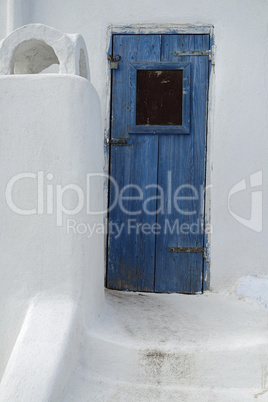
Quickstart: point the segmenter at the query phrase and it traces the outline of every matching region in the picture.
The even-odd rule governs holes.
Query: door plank
[[[175,205],[173,199],[166,203],[164,213],[157,216],[157,221],[162,229],[161,234],[157,235],[156,246],[155,292],[164,292],[196,293],[202,291],[203,254],[197,253],[172,253],[168,251],[169,247],[203,247],[203,233],[201,229],[204,220],[203,201],[203,188],[205,180],[206,112],[207,82],[207,72],[208,60],[206,56],[178,57],[174,56],[174,51],[193,50],[202,50],[202,46],[207,46],[207,42],[203,43],[203,35],[199,38],[195,35],[162,35],[161,61],[191,61],[191,131],[189,136],[174,135],[170,136],[159,136],[159,147],[158,182],[166,194],[170,193],[172,199],[176,190],[182,188],[178,195],[199,198],[188,200],[181,200]],[[185,188],[179,186],[191,185],[195,190],[190,187]],[[186,210],[189,214],[185,215]]]
[[[113,71],[113,82],[112,123],[111,131],[113,138],[129,138],[133,141],[131,146],[113,145],[111,149],[110,169],[112,177],[116,180],[121,191],[125,186],[132,185],[138,186],[143,189],[145,198],[152,197],[152,201],[147,204],[152,214],[147,214],[143,209],[143,200],[122,200],[125,211],[118,205],[110,212],[109,221],[110,225],[116,223],[123,226],[123,231],[119,237],[110,232],[109,237],[109,251],[107,279],[107,287],[112,289],[154,292],[155,242],[155,233],[147,234],[148,227],[152,227],[155,222],[157,170],[158,142],[158,137],[149,135],[129,135],[130,81],[130,62],[160,61],[160,35],[115,35],[113,45],[113,55],[118,54],[122,57],[118,70]],[[136,187],[125,189],[123,196],[135,197],[139,194]],[[114,186],[110,186],[110,205],[112,205],[115,194]],[[155,185],[146,190],[145,187],[149,185]],[[142,212],[136,215],[137,210]],[[129,210],[132,214],[124,212]]]

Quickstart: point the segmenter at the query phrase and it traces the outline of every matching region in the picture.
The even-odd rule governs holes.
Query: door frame
[[[206,184],[211,183],[213,164],[211,156],[212,154],[212,135],[214,128],[215,90],[215,52],[216,48],[215,43],[214,26],[210,24],[206,25],[178,25],[174,24],[164,25],[137,25],[124,26],[118,25],[110,25],[107,30],[106,49],[106,60],[112,52],[112,45],[113,35],[120,34],[124,35],[131,34],[200,34],[208,34],[210,37],[210,49],[212,53],[212,59],[209,64],[207,111],[206,146],[206,163],[205,180]],[[203,282],[203,291],[210,291],[211,269],[211,258],[210,254],[211,248],[212,235],[210,229],[212,224],[211,219],[212,185],[210,185],[210,191],[204,193],[204,198],[205,244],[206,259],[204,259]],[[104,128],[104,136],[105,174],[109,174],[109,151],[108,140],[110,136],[110,121],[112,102],[112,89],[111,70],[108,62],[106,62],[106,101]],[[108,236],[106,236],[105,245],[105,255],[104,280],[106,285],[106,279],[108,259]],[[104,196],[106,211],[109,204],[108,180],[105,177],[104,184]],[[106,227],[108,234],[109,215],[108,212],[105,216]]]

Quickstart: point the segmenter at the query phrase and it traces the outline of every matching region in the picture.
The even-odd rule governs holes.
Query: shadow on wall
[[[11,74],[35,74],[39,73],[53,65],[60,65],[59,60],[54,51],[52,47],[48,45],[43,41],[33,39],[20,43],[15,49],[11,62]]]

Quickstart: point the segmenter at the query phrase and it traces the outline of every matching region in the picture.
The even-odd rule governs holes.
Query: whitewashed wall
[[[23,3],[19,0],[17,6],[29,7],[29,12],[24,11],[23,18],[8,17],[12,24],[38,22],[52,26],[63,32],[78,32],[82,34],[87,44],[92,81],[101,99],[104,125],[109,101],[107,94],[108,86],[106,53],[107,45],[107,29],[110,24],[122,25],[151,24],[213,24],[215,28],[215,41],[217,48],[216,66],[213,89],[211,139],[209,149],[211,162],[212,198],[212,217],[213,231],[211,247],[211,285],[214,290],[220,290],[232,285],[239,277],[251,274],[266,274],[268,257],[268,216],[266,207],[268,199],[267,177],[268,173],[268,141],[267,130],[268,82],[267,29],[268,3],[263,0],[228,0],[224,1],[206,0],[168,0],[164,2],[159,0],[108,0],[71,0],[34,0]],[[263,229],[260,233],[252,231],[239,223],[230,215],[227,205],[228,191],[240,180],[261,169],[263,170]],[[234,196],[231,206],[235,212],[248,218],[250,214],[250,191]],[[3,27],[8,28],[6,21],[6,2],[1,0],[2,37],[6,34]]]
[[[101,172],[103,165],[103,149],[101,135],[101,116],[98,95],[89,81],[78,75],[18,75],[0,76],[1,134],[0,160],[1,178],[0,214],[1,218],[0,293],[1,316],[0,325],[0,378],[3,374],[0,391],[0,400],[28,400],[29,391],[33,400],[50,400],[51,395],[60,396],[77,357],[82,327],[87,326],[101,312],[104,299],[103,280],[104,237],[94,234],[90,239],[70,229],[69,218],[83,225],[102,222],[102,215],[86,216],[86,206],[71,215],[61,214],[59,206],[72,210],[78,206],[77,193],[63,186],[79,186],[86,197],[87,174],[91,172]],[[90,198],[92,209],[96,211],[103,198],[102,184],[100,180]],[[13,186],[4,194],[8,184],[13,182]],[[57,203],[57,194],[64,202]],[[23,212],[15,211],[19,207]]]

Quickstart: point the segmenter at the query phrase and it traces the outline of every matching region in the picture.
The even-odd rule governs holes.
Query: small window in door
[[[136,125],[182,125],[183,90],[183,70],[137,70],[137,84],[136,107]]]
[[[168,62],[164,63],[153,62],[151,63],[130,63],[130,108],[131,112],[130,119],[130,132],[138,134],[178,134],[190,134],[190,66],[189,62],[171,63]]]

